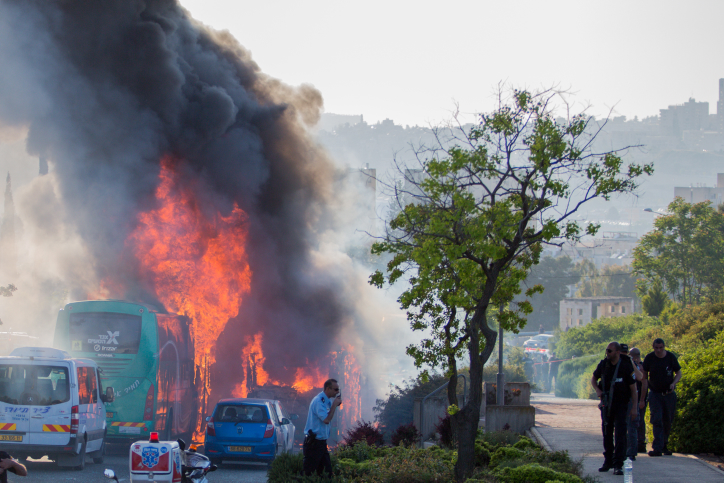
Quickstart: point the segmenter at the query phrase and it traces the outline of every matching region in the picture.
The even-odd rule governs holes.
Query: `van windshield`
[[[82,312],[70,314],[70,329],[71,351],[78,352],[92,352],[108,354],[136,354],[140,345],[141,333],[141,316],[128,314],[108,312]]]
[[[268,419],[266,408],[265,406],[244,404],[227,405],[219,404],[214,415],[214,421],[219,422],[266,423]]]
[[[11,364],[0,364],[0,402],[18,405],[48,406],[66,402],[70,399],[68,369],[64,367],[54,366]]]

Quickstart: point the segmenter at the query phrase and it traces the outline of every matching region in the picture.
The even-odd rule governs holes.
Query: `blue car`
[[[274,405],[274,401],[261,399],[236,398],[219,400],[211,417],[206,418],[207,424],[204,443],[204,453],[213,463],[219,465],[223,460],[252,461],[271,463],[277,455],[286,451],[288,447],[285,440],[285,426],[292,424],[287,418],[280,417]]]

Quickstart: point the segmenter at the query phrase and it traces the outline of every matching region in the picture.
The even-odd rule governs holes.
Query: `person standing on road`
[[[627,444],[626,457],[630,458],[634,462],[636,459],[638,444],[638,426],[643,419],[637,414],[636,419],[627,419]],[[621,357],[625,358],[633,367],[636,382],[637,392],[640,398],[643,378],[643,373],[640,369],[634,362],[632,358],[629,354],[629,349],[627,344],[620,344],[621,352]],[[631,412],[632,408],[638,412],[638,408],[639,402],[638,398],[632,398],[628,404],[627,412]]]
[[[623,466],[627,442],[627,415],[634,419],[639,415],[635,406],[629,413],[628,408],[630,399],[637,400],[634,368],[628,357],[621,357],[619,342],[611,342],[606,349],[606,358],[599,363],[592,376],[591,383],[601,401],[599,405],[601,411],[604,453],[604,463],[598,472],[607,472],[610,468],[614,469],[613,475],[623,475]]]
[[[643,363],[644,375],[648,380],[648,386],[650,390],[649,401],[651,417],[650,421],[653,427],[653,449],[648,454],[653,457],[672,454],[667,445],[672,423],[675,417],[676,407],[676,396],[675,389],[682,376],[681,367],[675,355],[665,349],[664,339],[657,338],[652,343],[654,351],[646,356]]]
[[[11,472],[19,476],[27,476],[27,472],[26,467],[13,458],[8,453],[4,451],[0,451],[0,483],[8,483],[8,473]]]
[[[636,453],[646,453],[646,428],[645,419],[646,407],[648,403],[648,380],[644,377],[641,381],[637,381],[638,403],[638,407],[639,415],[637,429],[637,444]],[[640,349],[635,347],[630,350],[630,355],[635,368],[643,373],[643,362],[641,359]],[[629,446],[627,451],[631,451],[631,439],[629,439]]]
[[[333,418],[336,409],[341,403],[341,397],[337,380],[330,379],[325,381],[323,391],[314,397],[310,405],[306,424],[304,429],[305,435],[303,447],[303,469],[305,476],[309,476],[314,472],[320,476],[324,470],[329,477],[333,476],[330,456],[328,451],[327,442],[330,432],[330,423]]]

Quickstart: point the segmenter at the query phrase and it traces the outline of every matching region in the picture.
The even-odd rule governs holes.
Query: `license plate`
[[[9,441],[22,442],[22,435],[0,435],[0,441]]]
[[[113,416],[113,412],[106,412],[106,418],[112,418]]]
[[[229,451],[232,452],[245,452],[250,453],[252,450],[252,448],[247,446],[229,446]]]

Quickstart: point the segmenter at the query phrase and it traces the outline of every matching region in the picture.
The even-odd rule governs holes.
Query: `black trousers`
[[[627,446],[627,419],[629,415],[626,404],[621,405],[619,404],[613,406],[609,415],[606,418],[605,409],[601,409],[603,439],[605,464],[614,468],[622,468],[625,458]]]
[[[332,471],[331,461],[327,446],[326,440],[316,440],[316,439],[303,445],[303,469],[305,476],[309,476],[314,472],[321,477],[323,471],[325,471],[330,478],[333,472]]]

